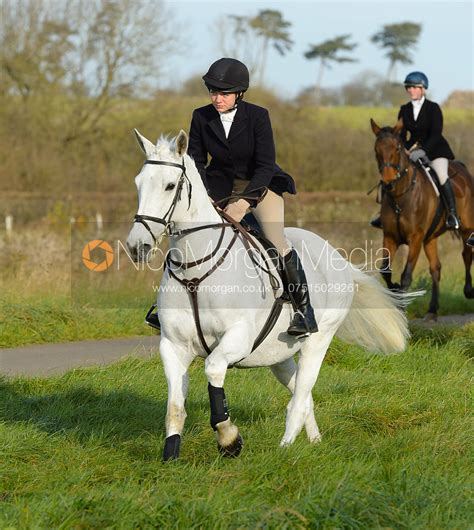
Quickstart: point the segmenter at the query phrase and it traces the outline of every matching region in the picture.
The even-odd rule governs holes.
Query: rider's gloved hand
[[[422,149],[416,149],[411,152],[410,151],[409,157],[412,162],[416,163],[418,160],[422,158],[426,158],[426,152]]]
[[[240,222],[245,215],[247,210],[250,206],[250,203],[244,199],[239,199],[238,201],[231,203],[227,205],[224,211],[237,222]]]

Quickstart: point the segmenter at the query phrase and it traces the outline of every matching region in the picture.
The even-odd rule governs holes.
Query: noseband
[[[162,218],[146,215],[136,214],[134,217],[134,221],[142,224],[150,234],[152,236],[155,246],[159,243],[149,225],[146,221],[150,221],[165,225],[164,234],[169,236],[173,234],[174,223],[172,220],[172,216],[179,200],[181,199],[181,195],[184,184],[186,182],[188,189],[188,209],[189,211],[192,189],[192,185],[186,173],[186,169],[183,157],[182,164],[164,161],[146,160],[145,164],[170,166],[179,168],[182,171],[177,183],[176,191],[172,202],[168,210]]]

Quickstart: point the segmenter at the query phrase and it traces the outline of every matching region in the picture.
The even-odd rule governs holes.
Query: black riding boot
[[[449,177],[446,182],[441,188],[441,192],[447,208],[446,226],[451,229],[460,229],[460,220],[457,213],[456,209],[456,205],[454,193]]]
[[[313,309],[311,305],[306,277],[296,250],[292,249],[288,254],[283,257],[284,271],[284,275],[287,283],[286,287],[294,301],[297,308],[287,332],[291,335],[298,336],[309,336],[310,334],[318,331],[318,327],[315,318]]]

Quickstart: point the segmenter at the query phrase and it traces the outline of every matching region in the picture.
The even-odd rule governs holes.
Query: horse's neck
[[[198,230],[184,236],[172,237],[170,243],[170,248],[172,251],[172,255],[179,255],[183,256],[190,252],[191,248],[195,258],[200,258],[217,244],[221,231],[219,225],[223,224],[221,218],[212,204],[198,173],[196,171],[192,180],[192,189],[191,200],[186,219],[175,222],[175,230],[187,230],[201,227],[209,225],[218,225],[218,227]]]

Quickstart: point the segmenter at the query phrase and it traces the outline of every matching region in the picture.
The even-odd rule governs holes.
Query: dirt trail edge
[[[106,365],[126,357],[150,358],[153,354],[158,354],[160,335],[150,335],[117,339],[93,340],[88,340],[76,342],[25,346],[5,349],[0,349],[0,375],[15,376],[19,375],[28,376],[44,376],[63,373],[73,368],[102,365]],[[422,319],[415,319],[409,322],[415,325],[432,328],[438,326],[461,326],[474,322],[474,313],[469,314],[440,316],[436,322],[427,322]]]
[[[149,358],[158,352],[160,335],[151,335],[116,339],[94,340],[87,340],[75,342],[51,344],[32,345],[5,349],[0,349],[0,374],[11,376],[21,375],[32,376],[44,376],[63,373],[73,368],[102,365],[106,365],[126,357]]]

